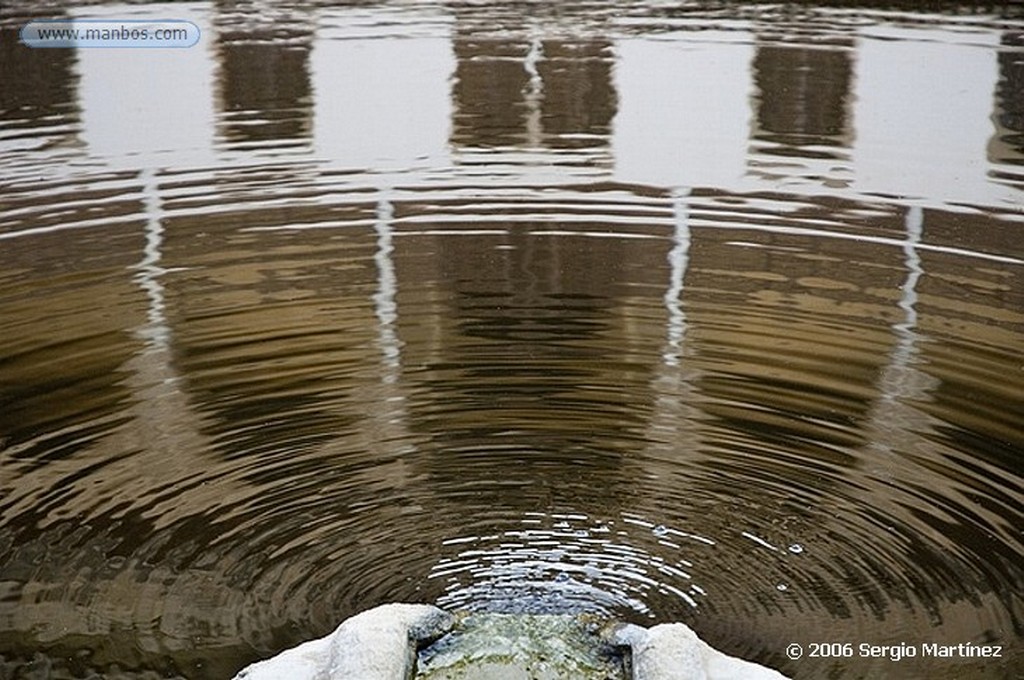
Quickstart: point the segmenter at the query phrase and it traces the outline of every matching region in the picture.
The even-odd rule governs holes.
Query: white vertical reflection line
[[[543,57],[543,47],[539,36],[534,36],[531,41],[530,48],[525,58],[523,66],[529,77],[529,83],[525,98],[528,113],[526,121],[528,144],[530,149],[539,149],[542,143],[541,108],[543,97],[543,82],[538,70],[537,65]]]
[[[923,236],[923,214],[921,206],[908,207],[905,219],[906,237],[903,242],[904,262],[906,277],[901,287],[898,305],[903,313],[903,320],[891,326],[896,342],[878,382],[879,396],[871,411],[869,433],[869,447],[884,453],[912,451],[920,434],[930,429],[929,417],[913,403],[927,401],[938,380],[918,368],[917,361],[919,335],[916,329],[918,317],[916,306],[918,299],[916,287],[924,272],[920,257],[920,246]],[[872,473],[882,479],[891,479],[902,473],[890,466],[898,464],[894,458],[879,459]]]
[[[694,396],[696,381],[700,373],[682,360],[687,353],[685,341],[687,322],[681,301],[691,239],[688,204],[689,189],[677,188],[672,193],[675,223],[672,247],[667,257],[669,264],[669,282],[663,298],[666,309],[666,337],[662,351],[663,362],[650,383],[656,399],[644,439],[648,443],[642,457],[648,476],[654,480],[678,463],[680,455],[695,459],[700,457],[699,407]],[[651,493],[662,495],[663,487],[652,488]]]
[[[689,188],[677,188],[672,191],[674,223],[673,246],[668,255],[670,270],[669,286],[665,294],[664,299],[668,314],[667,346],[663,354],[663,358],[667,366],[677,366],[682,352],[682,343],[685,332],[686,321],[680,299],[685,275],[688,265],[688,256],[691,239],[688,204]]]
[[[161,194],[154,169],[141,171],[144,213],[146,217],[142,258],[133,268],[136,272],[132,280],[147,296],[145,322],[140,319],[133,333],[144,341],[144,347],[130,356],[120,368],[132,396],[123,412],[132,419],[122,427],[118,427],[95,445],[98,452],[115,452],[102,478],[91,479],[83,492],[98,500],[132,497],[130,488],[155,489],[180,476],[183,469],[208,470],[209,462],[204,453],[218,449],[207,434],[206,416],[192,405],[187,390],[181,388],[183,380],[172,359],[173,328],[166,315],[164,275],[176,270],[162,266],[165,235]],[[166,506],[160,520],[168,525],[189,512],[209,514],[224,507],[225,500],[239,491],[232,479],[225,478],[214,484],[185,485]],[[125,479],[134,480],[127,491],[123,488]],[[127,457],[122,454],[127,451],[139,452]]]
[[[400,364],[400,346],[395,327],[397,316],[396,294],[397,286],[394,264],[391,255],[393,250],[391,221],[393,217],[393,205],[383,189],[377,202],[376,213],[375,230],[377,234],[377,251],[374,258],[378,273],[378,289],[373,298],[379,326],[378,341],[383,357],[385,373],[382,379],[386,384],[393,384],[397,379],[397,371]]]
[[[165,290],[160,278],[168,271],[161,266],[164,231],[158,188],[152,169],[142,170],[144,205],[146,218],[145,231],[145,241],[142,260],[135,266],[137,273],[133,279],[147,295],[147,324],[137,330],[138,335],[144,339],[151,350],[162,350],[168,347],[170,339],[170,332],[166,317]]]
[[[922,381],[914,379],[914,358],[917,353],[917,306],[918,297],[916,288],[923,271],[918,247],[921,242],[923,233],[923,209],[919,206],[910,206],[907,211],[905,219],[906,237],[903,243],[904,263],[906,270],[906,278],[900,289],[900,298],[898,304],[903,313],[903,320],[892,327],[897,335],[897,344],[893,351],[882,382],[883,399],[890,401],[918,392],[914,385]]]
[[[923,230],[923,209],[919,206],[910,206],[905,219],[907,238],[903,243],[904,261],[907,271],[907,277],[901,289],[901,297],[899,305],[904,312],[904,321],[895,327],[904,337],[913,336],[917,321],[917,313],[916,308],[917,298],[916,285],[923,272],[921,261],[917,248],[921,241]]]

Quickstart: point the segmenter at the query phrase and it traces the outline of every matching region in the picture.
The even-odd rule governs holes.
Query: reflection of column
[[[543,43],[543,57],[535,67],[544,83],[544,97],[542,103],[542,119],[548,147],[585,148],[606,146],[611,132],[611,125],[617,109],[617,98],[611,75],[613,63],[611,43],[601,40],[569,41],[546,39]]]
[[[852,62],[847,51],[763,45],[758,47],[752,66],[755,85],[759,91],[753,138],[776,145],[763,151],[780,155],[837,157],[841,154],[822,147],[847,147],[853,134],[846,105],[852,82]],[[803,147],[814,145],[814,152]]]
[[[677,465],[681,453],[691,456],[698,455],[697,436],[695,432],[698,411],[693,393],[698,378],[687,356],[685,338],[687,327],[686,316],[680,299],[684,288],[684,281],[689,261],[691,234],[689,223],[689,190],[678,187],[672,194],[674,221],[673,246],[668,254],[669,280],[664,299],[667,315],[666,339],[662,352],[663,365],[655,366],[650,388],[655,396],[653,412],[648,422],[644,441],[648,442],[644,458],[646,468],[657,469],[658,461],[669,461],[669,465]]]
[[[220,64],[219,89],[222,112],[219,123],[219,137],[228,148],[239,149],[267,146],[305,146],[312,133],[312,90],[309,65],[314,30],[304,11],[275,12],[263,2],[237,3],[226,0],[218,4],[218,55]]]
[[[525,100],[528,112],[526,120],[526,146],[532,149],[541,147],[543,136],[541,106],[544,98],[543,81],[537,66],[543,55],[543,45],[539,37],[534,37],[531,44],[525,60],[524,66],[529,76],[529,85],[525,95]]]
[[[903,314],[902,320],[892,326],[898,340],[879,378],[879,397],[867,419],[868,427],[867,439],[872,447],[883,448],[886,453],[892,453],[895,448],[905,452],[912,451],[922,432],[929,430],[928,417],[908,402],[929,400],[928,394],[938,381],[917,368],[917,285],[923,273],[918,248],[923,236],[923,213],[921,207],[911,207],[906,212],[906,238],[903,243],[904,263],[907,272],[905,281],[900,287],[901,296],[898,304]]]
[[[400,363],[400,349],[396,330],[397,312],[396,299],[396,278],[391,255],[393,251],[391,221],[393,214],[393,206],[383,190],[378,201],[375,228],[378,237],[376,254],[374,258],[378,271],[378,291],[373,295],[379,327],[378,340],[383,360],[383,370],[382,381],[387,384],[392,384],[397,380]]]
[[[134,421],[134,426],[119,428],[102,447],[119,452],[135,450],[140,453],[130,458],[118,457],[111,467],[125,466],[124,476],[113,471],[102,478],[114,486],[125,484],[125,479],[141,478],[147,488],[140,491],[139,498],[163,496],[158,491],[170,483],[182,483],[182,470],[207,471],[214,446],[203,430],[205,419],[191,404],[173,360],[172,331],[166,316],[165,291],[162,279],[169,271],[162,266],[164,238],[163,212],[161,206],[160,188],[152,170],[143,173],[146,221],[143,257],[137,266],[134,281],[144,293],[147,301],[146,322],[136,328],[136,335],[145,341],[145,347],[133,355],[122,367],[133,393],[131,402],[126,411]],[[197,485],[189,489],[186,503],[182,503],[183,495],[175,495],[161,520],[170,525],[172,519],[171,504],[185,515],[197,508],[214,508],[238,488],[227,478],[210,485]],[[107,492],[93,488],[98,498],[119,500],[129,490],[114,488]]]
[[[24,24],[0,25],[0,61],[3,73],[0,88],[0,129],[2,133],[4,153],[51,148],[55,144],[69,144],[75,141],[78,125],[78,114],[75,104],[77,78],[75,66],[79,51],[72,49],[48,49],[30,48],[20,42],[19,31]],[[55,12],[46,18],[59,18],[60,14]]]
[[[752,120],[750,165],[752,174],[771,180],[796,176],[828,185],[844,185],[848,181],[835,162],[847,160],[853,134],[848,108],[853,78],[853,67],[850,53],[846,50],[767,45],[759,45],[752,66],[756,92],[754,116]]]
[[[612,81],[612,44],[602,40],[555,40],[539,38],[514,40],[456,36],[454,43],[457,65],[452,93],[454,107],[452,141],[459,147],[507,147],[585,149],[606,147],[611,133],[611,124],[616,112],[618,99]]]
[[[121,542],[120,550],[129,553],[153,539],[154,527],[166,527],[231,503],[233,498],[244,496],[247,490],[228,477],[220,478],[217,484],[196,483],[208,475],[215,477],[214,443],[205,431],[209,422],[190,400],[174,360],[172,329],[166,314],[164,276],[169,272],[163,265],[164,229],[160,187],[153,171],[146,171],[138,191],[145,199],[145,242],[133,281],[143,295],[146,310],[133,332],[142,341],[115,370],[119,386],[128,392],[117,412],[117,427],[94,442],[77,457],[57,462],[47,474],[62,480],[62,491],[67,509],[87,502],[86,520],[124,516],[122,527],[113,530]],[[210,619],[227,624],[215,606]],[[93,460],[102,473],[83,475],[81,470],[93,470]],[[125,513],[125,506],[136,508],[139,512]],[[150,605],[158,610],[165,605],[161,602]],[[72,622],[71,627],[88,624],[84,622]]]
[[[907,271],[907,279],[901,287],[901,297],[899,305],[904,314],[904,320],[894,326],[899,338],[897,348],[893,354],[893,359],[888,368],[899,367],[899,373],[904,373],[915,353],[917,314],[916,308],[917,298],[916,285],[923,272],[920,257],[917,252],[917,247],[921,241],[923,229],[923,213],[920,207],[915,206],[908,209],[906,219],[907,239],[903,244],[904,260]],[[883,389],[885,398],[891,398],[895,390]]]
[[[647,426],[648,432],[643,439],[649,443],[645,459],[677,461],[681,450],[695,456],[698,447],[695,432],[697,409],[693,391],[697,376],[687,356],[685,338],[687,327],[686,317],[681,300],[689,258],[691,235],[689,220],[689,189],[677,188],[672,194],[674,220],[673,245],[667,256],[669,267],[669,280],[664,299],[667,315],[666,339],[662,352],[663,365],[655,367],[651,384],[652,391],[655,396],[655,407]]]
[[[345,457],[353,445],[372,454],[375,465],[348,472],[347,485],[371,495],[382,485],[394,488],[410,484],[414,474],[406,455],[416,440],[408,426],[407,395],[401,379],[401,342],[398,336],[397,278],[393,256],[394,252],[392,224],[394,207],[387,188],[381,188],[376,208],[375,230],[377,238],[374,260],[377,271],[377,290],[372,296],[377,324],[377,341],[381,357],[379,382],[366,384],[357,396],[359,415],[366,421],[343,440],[330,440],[320,451],[324,458]]]
[[[475,147],[515,146],[523,143],[527,134],[530,111],[528,102],[524,94],[531,91],[531,79],[525,65],[536,63],[526,59],[530,46],[501,40],[456,36],[453,43],[457,62],[452,89],[453,106],[452,141],[458,146]]]
[[[1024,157],[1024,50],[1024,33],[1005,33],[1000,43],[1007,48],[998,53],[999,80],[995,92],[995,99],[993,119],[996,129],[988,147],[988,158],[991,163],[1021,162]],[[1013,178],[1019,183],[1024,183],[1024,178],[1018,170]]]
[[[670,268],[670,282],[664,298],[668,314],[667,344],[663,356],[666,366],[673,367],[677,366],[681,357],[686,322],[680,299],[683,288],[683,282],[688,262],[691,239],[687,198],[688,190],[678,189],[673,192],[673,205],[674,223],[673,246],[668,256]]]
[[[158,184],[154,180],[154,174],[151,169],[143,171],[144,183],[143,191],[146,213],[145,243],[141,262],[137,266],[138,273],[134,280],[145,293],[149,302],[147,310],[147,323],[137,330],[139,336],[146,341],[150,351],[165,351],[169,349],[170,332],[165,313],[164,287],[160,279],[168,271],[161,266],[164,229],[159,204]]]

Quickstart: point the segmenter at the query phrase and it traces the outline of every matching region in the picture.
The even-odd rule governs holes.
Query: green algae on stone
[[[586,615],[536,615],[480,613],[465,615],[450,633],[419,653],[417,680],[609,680],[626,680],[622,659],[600,641],[597,632],[604,620]]]

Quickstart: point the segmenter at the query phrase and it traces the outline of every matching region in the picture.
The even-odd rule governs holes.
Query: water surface
[[[387,601],[419,601],[483,613],[594,614],[648,624],[683,620],[714,646],[801,678],[1017,678],[1024,670],[1024,495],[1020,481],[1024,451],[1024,17],[1015,9],[916,10],[884,5],[610,3],[231,3],[4,5],[0,21],[0,669],[14,677],[226,678],[247,663],[331,630],[346,616]],[[29,17],[190,19],[204,35],[192,50],[29,50],[16,39]],[[1002,659],[786,658],[792,643],[1000,644]]]

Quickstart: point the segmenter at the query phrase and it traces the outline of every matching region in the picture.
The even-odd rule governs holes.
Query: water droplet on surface
[[[788,585],[784,583],[780,583],[776,585],[776,589],[781,592],[788,590]]]
[[[654,535],[659,537],[667,535],[668,529],[664,525],[660,525],[655,526],[652,531]]]
[[[570,577],[568,573],[564,572],[560,572],[555,576],[555,581],[559,583],[563,583],[569,581]]]
[[[799,543],[795,543],[790,545],[788,549],[791,553],[796,554],[800,554],[804,551],[804,547]]]

